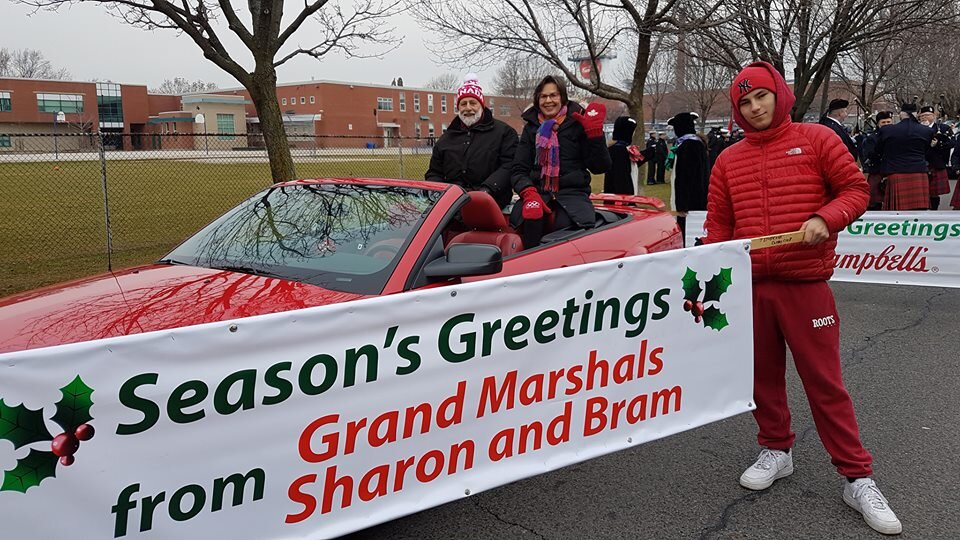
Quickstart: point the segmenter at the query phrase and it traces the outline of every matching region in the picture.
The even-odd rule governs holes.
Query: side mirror
[[[460,277],[495,274],[502,270],[502,253],[498,247],[485,244],[452,244],[448,249],[445,257],[428,263],[424,269],[424,273],[427,277],[434,278]]]

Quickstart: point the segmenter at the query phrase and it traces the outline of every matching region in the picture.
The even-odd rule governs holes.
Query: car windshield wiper
[[[190,265],[191,263],[171,258],[165,258],[156,262],[159,264],[184,265]]]
[[[269,272],[263,269],[243,266],[235,265],[223,265],[219,266],[210,266],[211,269],[230,271],[262,276],[267,277],[282,277],[277,274]]]

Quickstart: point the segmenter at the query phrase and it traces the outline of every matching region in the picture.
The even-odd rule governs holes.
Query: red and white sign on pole
[[[585,80],[589,80],[592,74],[593,64],[591,60],[588,58],[580,61],[579,65],[579,69],[581,77]],[[599,58],[596,60],[597,74],[599,75],[601,71],[601,61]]]

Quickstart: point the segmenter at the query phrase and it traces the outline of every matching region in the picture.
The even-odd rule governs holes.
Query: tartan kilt
[[[930,181],[927,173],[908,173],[890,174],[887,178],[883,209],[895,211],[916,210],[928,210],[930,205],[929,186]]]
[[[960,210],[960,181],[958,181],[955,186],[954,192],[950,203],[951,207],[955,210]]]
[[[935,169],[931,168],[929,172],[929,191],[930,197],[938,196],[950,193],[949,180],[946,169]]]
[[[876,205],[882,205],[884,201],[884,187],[882,181],[884,175],[877,173],[869,173],[867,179],[870,192],[869,205],[873,206]]]

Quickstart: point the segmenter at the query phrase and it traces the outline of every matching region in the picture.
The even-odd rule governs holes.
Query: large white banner
[[[0,355],[0,470],[0,537],[21,539],[80,538],[312,538],[337,536],[521,479],[723,419],[752,409],[752,308],[748,242],[723,244],[233,321]]]
[[[960,287],[960,212],[943,211],[931,212],[871,212],[866,213],[838,235],[833,281],[898,284],[948,287]],[[696,238],[704,235],[705,212],[690,212],[687,217],[686,236],[687,245],[692,246]]]

